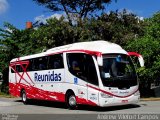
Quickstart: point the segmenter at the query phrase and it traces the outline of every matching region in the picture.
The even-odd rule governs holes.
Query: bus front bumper
[[[103,98],[101,97],[99,100],[100,105],[99,103],[99,105],[102,107],[111,106],[117,106],[122,105],[135,104],[139,102],[140,100],[140,95],[130,95],[132,96],[122,98],[118,97]]]

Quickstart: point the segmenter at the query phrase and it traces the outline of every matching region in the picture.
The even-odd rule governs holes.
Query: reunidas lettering
[[[48,74],[41,74],[35,73],[34,76],[35,81],[39,82],[52,81],[61,81],[61,73],[56,74],[58,73],[54,73],[54,70],[51,74],[49,70]]]

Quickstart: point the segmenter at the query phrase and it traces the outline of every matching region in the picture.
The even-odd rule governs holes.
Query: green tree
[[[75,42],[78,42],[74,39],[76,39],[76,33],[75,33],[76,31],[74,26],[70,26],[67,20],[66,22],[64,17],[59,18],[61,19],[52,18],[48,19],[45,25],[43,25],[37,28],[38,29],[34,31],[31,35],[32,39],[36,39],[37,40],[37,44],[41,46],[41,50],[46,49],[52,48],[54,47],[63,45],[68,44]]]
[[[99,16],[95,17],[87,18],[83,19],[80,26],[75,25],[71,26],[70,25],[65,19],[64,17],[59,18],[61,19],[52,18],[47,20],[47,23],[41,26],[35,31],[34,32],[33,38],[37,40],[39,44],[44,45],[44,48],[49,48],[53,47],[72,43],[82,41],[90,41],[102,39],[107,41],[114,42],[123,46],[126,45],[126,42],[131,40],[135,38],[135,36],[142,36],[144,32],[144,25],[143,21],[138,18],[135,14],[127,12],[128,11],[124,10],[122,11],[118,11],[114,12],[112,11],[108,14],[103,14]]]
[[[1,47],[0,52],[1,53],[0,56],[1,61],[0,65],[1,63],[0,67],[1,65],[1,70],[6,67],[8,66],[8,62],[13,58],[14,58],[14,55],[15,57],[17,53],[16,51],[18,48],[16,42],[15,40],[14,42],[15,37],[17,37],[20,31],[16,28],[10,24],[8,23],[4,23],[4,25],[5,29],[0,29],[0,37],[1,35],[0,42]],[[12,35],[12,39],[11,37]]]
[[[1,86],[1,91],[7,93],[8,93],[8,73],[9,63],[11,59],[26,55],[32,54],[38,52],[40,49],[38,45],[37,47],[37,41],[31,37],[32,33],[33,33],[34,29],[30,29],[20,30],[15,27],[12,25],[8,23],[4,23],[4,29],[0,29],[0,70],[3,74],[3,82]]]
[[[20,30],[15,27],[12,25],[8,23],[4,23],[4,29],[0,29],[0,60],[1,72],[3,68],[8,67],[9,63],[10,60],[16,57],[22,56],[35,53],[38,51],[39,51],[39,46],[37,46],[37,42],[36,40],[31,38],[31,34],[33,33],[34,29],[30,29]]]
[[[119,44],[122,46],[125,46],[127,42],[135,38],[135,36],[138,37],[143,35],[144,31],[144,22],[138,18],[135,14],[128,12],[124,9],[123,11],[112,11],[109,13],[105,13],[97,17],[94,17],[90,19],[84,19],[83,22],[82,26],[79,27],[81,27],[83,32],[84,32],[82,38],[86,39],[87,35],[89,37],[88,40],[96,40],[101,39]]]
[[[126,48],[131,51],[136,51],[142,54],[144,58],[145,62],[145,70],[144,68],[138,69],[139,77],[141,81],[141,87],[148,89],[152,88],[151,87],[151,83],[154,83],[159,81],[160,79],[160,54],[159,56],[160,50],[160,12],[157,12],[157,13],[153,15],[153,17],[145,19],[146,26],[144,30],[145,31],[143,36],[139,37],[140,38],[135,39],[131,42],[129,42]],[[145,92],[145,95],[149,94],[149,92],[146,93],[147,90],[144,89],[144,90],[142,93],[143,96]],[[152,95],[153,97],[153,94]]]
[[[140,20],[134,13],[128,12],[128,11],[124,9],[123,11],[118,11],[114,12],[112,11],[108,14],[104,14],[98,19],[104,22],[103,23],[100,29],[102,30],[99,33],[102,31],[102,33],[103,39],[119,44],[122,46],[125,46],[127,41],[131,40],[136,37],[135,36],[135,35],[142,36],[143,34],[143,21]]]
[[[62,11],[66,13],[68,19],[70,24],[72,24],[72,15],[75,15],[79,17],[77,18],[83,19],[81,18],[86,18],[88,14],[92,13],[93,16],[93,12],[101,10],[104,10],[105,8],[105,4],[108,4],[112,1],[110,0],[32,0],[34,1],[38,4],[44,6],[54,12],[58,11]]]

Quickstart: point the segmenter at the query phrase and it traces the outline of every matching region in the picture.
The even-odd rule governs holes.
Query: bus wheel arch
[[[76,109],[77,107],[77,103],[75,93],[74,94],[73,90],[69,89],[69,91],[68,89],[65,95],[65,100],[66,104],[69,109]]]
[[[22,88],[21,91],[20,95],[21,97],[22,102],[25,104],[29,103],[28,102],[27,94],[24,88]]]

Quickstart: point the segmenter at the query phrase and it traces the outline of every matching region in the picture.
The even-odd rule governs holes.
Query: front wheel
[[[27,104],[28,101],[27,96],[25,91],[24,89],[21,93],[22,102],[25,104]]]
[[[69,93],[67,94],[67,98],[66,102],[69,109],[76,109],[77,105],[77,103],[75,95],[71,93]]]

